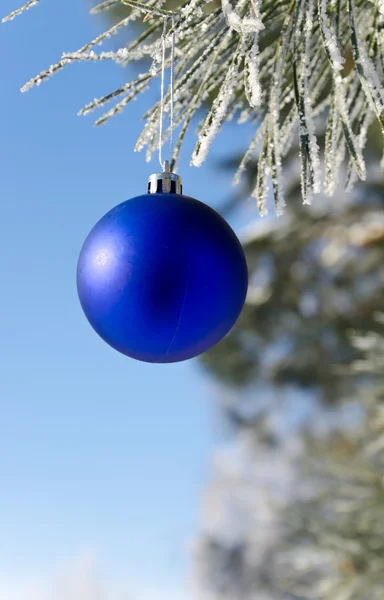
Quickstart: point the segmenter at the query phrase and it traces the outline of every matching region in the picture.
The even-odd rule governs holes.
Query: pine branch
[[[2,20],[3,23],[13,20],[15,17],[20,15],[20,14],[38,4],[39,0],[28,0],[27,2],[20,7],[13,11],[5,17]]]
[[[348,166],[346,185],[349,189],[357,179],[366,179],[364,153],[369,125],[377,119],[384,133],[384,38],[384,0],[222,0],[221,6],[207,0],[181,0],[174,10],[163,9],[163,0],[138,1],[134,0],[105,0],[93,8],[92,13],[108,11],[119,5],[127,5],[128,12],[115,24],[76,51],[63,54],[61,59],[25,84],[23,92],[40,83],[72,62],[111,60],[125,66],[133,61],[150,60],[147,73],[90,103],[79,114],[85,114],[116,98],[117,106],[95,122],[103,122],[124,109],[138,93],[147,89],[158,75],[161,57],[159,39],[164,18],[173,17],[177,46],[175,70],[177,74],[175,97],[175,112],[179,132],[173,163],[177,162],[184,138],[194,116],[199,114],[198,139],[191,162],[199,167],[208,155],[210,146],[226,121],[235,118],[262,132],[245,152],[239,174],[244,171],[250,156],[260,153],[257,183],[254,191],[261,213],[265,215],[270,182],[278,214],[285,206],[284,166],[289,152],[297,147],[301,158],[302,197],[305,203],[321,191],[322,181],[329,196],[335,191],[339,173],[345,160]],[[107,43],[108,39],[143,15],[146,29],[138,33],[131,44],[117,51],[94,52],[94,46]],[[145,124],[136,146],[138,151],[147,146],[149,159],[158,140],[157,121],[159,112],[157,103],[145,116]],[[324,113],[328,113],[325,141],[325,178],[320,163],[317,139],[323,128]],[[32,0],[5,19],[13,18],[37,2]],[[167,94],[164,112],[170,112],[170,98]],[[169,48],[172,31],[168,31],[166,43]]]

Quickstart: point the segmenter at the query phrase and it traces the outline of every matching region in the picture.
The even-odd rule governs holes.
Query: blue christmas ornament
[[[168,363],[186,360],[205,352],[220,341],[229,331],[237,320],[245,300],[248,282],[246,261],[242,247],[234,232],[222,217],[206,204],[181,194],[181,179],[169,171],[151,176],[147,194],[129,200],[110,210],[95,226],[86,239],[78,261],[77,284],[80,301],[87,319],[101,338],[119,352],[138,360],[155,363]]]

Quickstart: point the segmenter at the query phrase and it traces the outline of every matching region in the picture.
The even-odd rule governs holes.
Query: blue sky
[[[140,116],[159,90],[139,100],[101,129],[92,128],[92,117],[78,118],[77,111],[86,103],[120,85],[129,74],[112,64],[72,65],[43,85],[23,95],[18,90],[29,78],[58,59],[63,51],[75,50],[96,35],[104,27],[101,19],[90,16],[87,0],[43,1],[39,5],[0,29],[0,97],[0,166],[2,209],[0,244],[1,257],[0,342],[0,597],[6,600],[58,600],[60,592],[52,592],[61,574],[92,572],[94,558],[106,582],[108,600],[142,600],[182,598],[188,558],[186,544],[198,522],[200,491],[209,467],[209,457],[214,440],[210,383],[192,362],[166,366],[137,363],[121,356],[98,339],[83,316],[76,296],[75,281],[76,260],[83,240],[94,223],[113,206],[145,191],[148,174],[158,169],[157,164],[147,165],[143,154],[133,154],[133,146],[141,127]],[[213,205],[226,195],[230,178],[207,165],[197,171],[187,165],[193,142],[193,131],[184,151],[181,173],[187,193]],[[96,600],[76,590],[62,600]],[[3,15],[20,4],[15,0],[6,0],[0,4]],[[243,146],[242,133],[231,133],[231,148]],[[227,147],[219,143],[212,155],[217,158]]]

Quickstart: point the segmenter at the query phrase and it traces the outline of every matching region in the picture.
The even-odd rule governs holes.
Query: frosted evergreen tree
[[[196,113],[200,119],[196,144],[191,159],[192,165],[200,166],[207,156],[211,145],[225,121],[236,119],[247,124],[256,134],[240,161],[237,181],[254,155],[258,156],[258,175],[252,194],[256,198],[261,215],[267,212],[268,189],[272,189],[277,213],[281,213],[285,204],[284,163],[290,148],[298,149],[301,163],[301,192],[304,203],[309,203],[313,195],[321,192],[323,182],[327,194],[333,195],[343,163],[347,165],[346,185],[350,187],[356,179],[366,179],[365,149],[368,128],[374,121],[384,130],[384,0],[221,0],[193,0],[169,5],[161,0],[138,1],[134,0],[105,0],[93,8],[92,13],[118,11],[119,18],[105,31],[78,49],[64,53],[60,60],[27,82],[22,91],[28,90],[75,61],[115,61],[123,67],[134,61],[148,60],[147,68],[134,79],[92,101],[80,111],[81,116],[112,103],[113,107],[96,119],[97,126],[125,109],[130,101],[146,90],[160,74],[163,25],[166,19],[165,44],[169,49],[173,35],[176,40],[175,67],[175,120],[177,137],[173,165],[177,162],[184,138]],[[157,102],[144,116],[144,128],[136,144],[135,150],[146,148],[149,159],[158,145],[158,126],[160,106]],[[117,50],[98,51],[119,30],[144,17],[144,26],[136,29],[137,34],[129,45]],[[3,19],[8,21],[36,4],[44,4],[38,0],[31,0]],[[318,133],[325,131],[324,174],[319,154]],[[169,93],[166,97],[165,111],[169,113],[171,106]],[[168,52],[166,66],[170,66],[171,56]],[[164,141],[170,133],[164,132]]]
[[[284,218],[250,225],[244,244],[251,273],[251,283],[246,306],[238,324],[222,342],[203,357],[204,364],[217,379],[220,415],[232,436],[216,453],[203,506],[201,525],[195,541],[193,579],[197,597],[206,600],[376,600],[382,596],[384,568],[383,528],[384,518],[384,402],[384,320],[383,316],[384,260],[383,177],[371,175],[370,182],[356,187],[348,203],[341,197],[337,207],[288,207]],[[292,199],[298,194],[298,182],[292,179]]]
[[[229,455],[242,453],[243,463],[236,462],[236,476],[222,480],[215,460],[209,488],[215,488],[215,512],[203,511],[201,527],[195,543],[194,583],[202,599],[323,600],[370,600],[382,597],[384,565],[382,541],[384,460],[383,397],[383,365],[384,223],[383,216],[384,176],[377,168],[381,134],[377,129],[369,131],[367,151],[368,182],[358,184],[348,196],[338,190],[338,203],[316,203],[310,208],[297,202],[301,186],[292,168],[288,167],[287,208],[283,218],[250,224],[242,237],[251,276],[247,302],[238,324],[222,342],[201,358],[219,383],[219,411],[232,432]],[[236,208],[252,189],[257,173],[257,160],[253,161],[243,188],[227,205]],[[232,514],[236,516],[237,536],[230,537]],[[218,508],[226,517],[217,523]],[[269,514],[259,509],[260,497]],[[233,165],[237,157],[231,157],[225,167]],[[293,152],[289,161],[296,163]]]

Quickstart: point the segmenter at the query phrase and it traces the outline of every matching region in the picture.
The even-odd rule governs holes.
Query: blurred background
[[[296,154],[289,155],[286,173],[289,207],[283,218],[258,218],[254,199],[250,199],[258,164],[252,163],[239,189],[231,187],[234,168],[254,133],[236,124],[228,124],[204,166],[197,171],[188,165],[195,135],[193,126],[186,140],[179,169],[187,193],[212,205],[228,219],[244,242],[250,273],[250,287],[246,306],[236,327],[217,347],[197,361],[163,366],[132,362],[112,350],[95,335],[84,318],[76,296],[75,267],[81,244],[93,224],[113,206],[146,190],[147,177],[159,167],[133,151],[145,109],[159,97],[155,88],[102,128],[93,128],[91,118],[77,118],[79,108],[123,83],[130,75],[111,63],[70,65],[47,83],[23,96],[19,87],[63,53],[79,47],[105,29],[105,15],[89,15],[92,2],[69,0],[65,3],[47,3],[1,28],[0,162],[2,207],[0,226],[1,267],[0,472],[0,598],[6,600],[142,600],[184,598],[381,600],[384,587],[384,419],[382,380],[384,361],[384,222],[380,132],[372,126],[368,150],[369,180],[346,196],[341,187],[332,200],[321,197],[311,209],[301,207],[299,171]],[[116,49],[136,32],[125,32],[109,42]],[[2,13],[15,9],[13,0],[4,0]],[[111,12],[111,21],[123,15]]]

